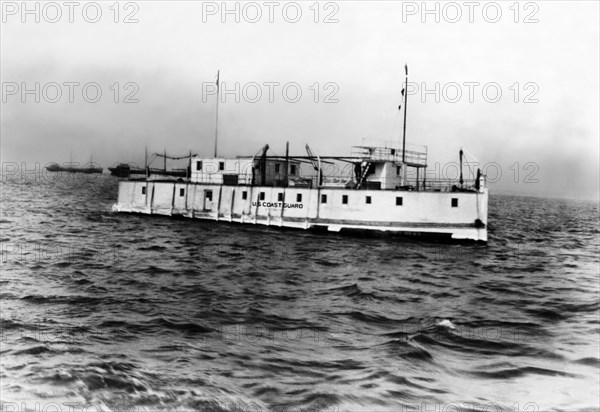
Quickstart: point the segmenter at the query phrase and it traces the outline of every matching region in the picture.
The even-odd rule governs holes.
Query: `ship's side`
[[[440,236],[458,240],[487,241],[487,217],[488,193],[483,176],[477,176],[478,181],[467,189],[452,185],[442,189],[433,187],[431,182],[425,182],[423,173],[416,181],[418,185],[408,185],[405,171],[409,165],[396,159],[371,157],[350,164],[358,170],[350,172],[348,180],[325,178],[320,178],[303,179],[300,175],[300,159],[267,159],[263,156],[262,160],[254,158],[220,159],[190,159],[189,179],[166,180],[159,176],[119,182],[118,202],[114,207],[115,211],[173,216],[177,215],[193,218],[304,229],[324,229],[336,232],[344,230],[376,231]]]
[[[422,234],[446,236],[456,239],[487,241],[487,210],[488,192],[486,188],[479,192],[435,192],[329,189],[297,188],[284,188],[261,186],[234,186],[152,181],[120,181],[119,186],[119,196],[114,211],[173,216],[177,215],[194,218],[305,229],[325,228],[330,231],[339,231],[344,229],[381,231],[411,234]]]

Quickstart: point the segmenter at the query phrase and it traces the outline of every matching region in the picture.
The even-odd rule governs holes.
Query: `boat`
[[[113,176],[136,179],[145,178],[153,179],[158,178],[176,180],[180,178],[185,178],[189,177],[191,172],[189,167],[177,169],[167,169],[167,159],[178,160],[188,158],[192,155],[176,157],[168,156],[165,149],[164,153],[153,153],[149,159],[146,151],[145,157],[145,167],[141,168],[134,164],[134,166],[128,163],[119,163],[112,167],[108,168]],[[164,164],[163,168],[155,168],[149,167],[153,160],[159,158],[163,158]]]
[[[86,167],[78,167],[72,166],[72,162],[66,166],[62,166],[56,163],[52,163],[45,168],[50,172],[61,172],[74,173],[97,174],[101,174],[104,168],[91,165]]]
[[[112,176],[121,177],[128,177],[131,175],[145,175],[146,172],[142,169],[138,167],[134,166],[133,167],[127,163],[119,163],[114,166],[108,168]]]
[[[100,174],[103,172],[103,168],[98,166],[94,164],[91,155],[89,164],[82,167],[78,167],[72,160],[72,154],[71,159],[69,163],[64,166],[54,162],[45,167],[50,172],[60,172],[73,173],[96,174]]]
[[[190,176],[169,181],[158,175],[119,181],[118,200],[113,207],[113,211],[186,217],[221,221],[305,229],[323,229],[336,232],[349,230],[376,231],[412,235],[421,235],[487,242],[487,215],[488,191],[485,185],[485,176],[478,172],[472,180],[452,181],[426,180],[426,151],[405,151],[403,161],[401,149],[387,145],[382,146],[362,145],[354,148],[356,154],[352,156],[267,156],[268,144],[259,155],[233,158],[191,157],[190,162],[193,166]],[[327,170],[337,168],[325,166],[343,163],[349,165],[338,174],[328,174]],[[408,173],[409,168],[419,171],[411,177]]]
[[[468,167],[467,177],[463,173],[464,150],[459,151],[460,177],[456,179],[429,179],[426,172],[428,148],[406,145],[406,95],[403,100],[405,121],[402,143],[369,141],[353,147],[349,155],[319,156],[306,144],[306,155],[290,155],[287,143],[284,156],[269,155],[269,144],[253,155],[227,158],[217,155],[217,137],[215,132],[215,153],[213,157],[187,155],[188,165],[185,176],[179,176],[175,179],[165,179],[166,175],[152,175],[148,166],[145,176],[119,181],[117,204],[112,205],[115,212],[176,216],[224,222],[292,228],[306,230],[315,229],[333,232],[366,231],[441,238],[460,241],[464,240],[487,242],[488,206],[488,192],[485,175]]]

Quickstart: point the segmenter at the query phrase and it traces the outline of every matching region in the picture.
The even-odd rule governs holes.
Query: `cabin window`
[[[327,196],[326,194],[322,194],[321,197],[321,203],[327,203]]]
[[[146,186],[144,186],[140,189],[142,189],[142,195],[145,195],[146,193]]]
[[[224,171],[225,167],[225,162],[219,162],[219,169],[220,171]]]
[[[296,175],[296,165],[291,165],[290,168],[290,174],[292,175]]]
[[[185,195],[185,190],[184,188],[180,188],[179,194],[181,198],[182,197]]]
[[[196,169],[197,171],[201,171],[202,169],[202,161],[197,161],[196,164]]]
[[[283,200],[283,193],[278,193],[278,202],[284,201]]]
[[[403,197],[396,197],[396,206],[402,206],[403,204]]]
[[[280,164],[275,164],[275,173],[279,173],[280,171]]]
[[[396,152],[396,150],[392,148],[391,150],[390,148],[390,152],[392,156],[395,156]]]
[[[260,192],[259,196],[259,200],[263,201],[264,199],[265,201],[265,192]]]
[[[396,166],[396,175],[399,176],[401,175],[401,166]]]
[[[366,200],[365,198],[366,204],[370,204],[372,203],[372,199],[371,196],[366,196]]]
[[[343,195],[342,198],[342,203],[344,204],[348,204],[348,195]]]
[[[300,193],[298,193],[296,197],[296,202],[302,202],[302,194]]]
[[[243,191],[242,194],[242,200],[247,200],[247,191]]]
[[[458,198],[452,198],[451,201],[451,207],[458,207]]]
[[[213,194],[212,190],[207,190],[205,193],[206,200],[212,201]]]

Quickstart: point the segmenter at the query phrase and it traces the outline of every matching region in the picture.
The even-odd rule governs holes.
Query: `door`
[[[207,211],[212,210],[213,204],[213,191],[211,190],[204,190],[204,202],[203,209]]]

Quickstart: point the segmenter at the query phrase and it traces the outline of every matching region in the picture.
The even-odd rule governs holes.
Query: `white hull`
[[[259,186],[232,186],[208,184],[142,181],[120,181],[118,202],[113,207],[114,211],[172,216],[176,215],[193,218],[301,229],[325,228],[330,231],[357,230],[445,236],[458,240],[487,241],[487,213],[488,195],[487,188],[476,192],[446,192],[379,190],[360,190],[329,188],[313,189],[307,188]],[[327,196],[325,204],[322,196]]]

